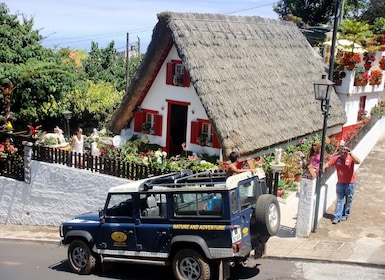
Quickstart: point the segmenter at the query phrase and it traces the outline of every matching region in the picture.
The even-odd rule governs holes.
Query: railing
[[[40,146],[35,146],[33,150],[33,160],[64,165],[80,169],[88,170],[92,172],[95,172],[133,180],[143,179],[152,176],[160,175],[171,172],[170,170],[164,169],[163,170],[144,165],[143,164],[129,163],[123,161],[102,157],[95,157],[87,153],[83,154],[79,154],[55,148]]]
[[[12,178],[17,180],[24,181],[24,161],[16,155],[10,157],[4,158],[0,158],[0,176],[2,176]]]
[[[82,155],[67,151],[49,147],[35,146],[33,150],[33,159],[39,161],[64,165],[70,167],[87,170],[98,173],[110,175],[122,178],[126,178],[132,180],[137,180],[169,173],[174,172],[167,169],[159,169],[146,165],[134,163],[128,163],[123,161],[110,159],[103,157],[95,157],[87,153]],[[275,179],[273,173],[266,174],[267,192],[268,193],[277,195],[277,187],[273,187]]]

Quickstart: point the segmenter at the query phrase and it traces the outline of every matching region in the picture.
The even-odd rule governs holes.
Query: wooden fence
[[[94,157],[87,153],[83,155],[77,154],[67,151],[54,148],[39,146],[38,145],[33,147],[32,159],[49,163],[65,165],[69,167],[77,168],[128,179],[136,180],[173,172],[171,170],[165,169],[157,169],[151,166],[147,166],[143,164],[129,163],[123,161],[111,159],[104,157]],[[24,181],[23,146],[19,148],[19,154],[6,158],[0,158],[0,176],[10,177],[19,180]],[[351,138],[347,144],[352,150],[365,135],[375,124],[381,117],[377,116],[372,116],[366,124]],[[268,193],[276,194],[278,182],[279,178],[272,173],[266,174],[267,184],[267,189]],[[324,175],[325,181],[335,170],[327,169]]]
[[[35,146],[33,150],[33,159],[40,161],[64,165],[71,167],[87,170],[98,173],[105,174],[127,179],[136,180],[169,173],[174,172],[167,169],[159,169],[142,164],[132,163],[128,163],[123,161],[115,160],[103,157],[95,157],[87,153],[82,155],[67,151],[48,147],[39,146]],[[274,189],[273,185],[277,186],[278,184],[273,184],[276,180],[278,183],[278,174],[274,177],[273,173],[269,173],[266,178],[267,184],[267,192],[276,195],[277,191],[276,186]]]

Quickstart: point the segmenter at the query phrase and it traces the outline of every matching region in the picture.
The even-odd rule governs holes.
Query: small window
[[[189,87],[190,85],[190,79],[186,69],[181,60],[172,60],[171,62],[167,63],[167,65],[166,84],[171,85],[185,87]]]
[[[132,217],[132,195],[130,194],[112,194],[109,199],[106,211],[106,215],[109,216],[117,216]]]
[[[162,134],[162,115],[161,115],[156,111],[145,109],[144,109],[140,111],[136,111],[134,114],[134,132],[138,132],[146,134],[151,134],[157,136],[161,136]]]
[[[146,113],[145,118],[145,122],[143,122],[142,127],[142,133],[149,134],[154,134],[155,120],[155,114],[150,113]]]
[[[203,146],[207,146],[215,148],[220,148],[221,146],[220,144],[217,136],[210,121],[208,120],[201,119],[197,119],[197,121],[192,121],[191,124],[191,135],[190,142],[196,144]]]
[[[223,207],[222,194],[218,193],[183,193],[174,195],[174,212],[176,217],[181,216],[216,216],[221,217],[223,213]]]
[[[256,203],[255,185],[255,181],[250,181],[240,184],[239,187],[240,198],[241,208],[242,210],[247,208],[252,205],[255,205]]]

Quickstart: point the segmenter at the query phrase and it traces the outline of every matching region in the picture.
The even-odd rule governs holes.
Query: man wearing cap
[[[337,202],[335,210],[334,217],[332,221],[333,224],[337,224],[341,221],[346,221],[350,214],[350,210],[352,206],[353,197],[355,189],[356,183],[356,178],[354,169],[354,165],[361,163],[360,159],[353,155],[351,151],[348,147],[344,146],[340,150],[338,154],[332,158],[329,162],[325,163],[323,167],[323,172],[327,168],[334,165],[336,167],[337,175],[338,180],[336,186]]]

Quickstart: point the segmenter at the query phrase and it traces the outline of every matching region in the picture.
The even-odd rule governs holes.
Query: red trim
[[[166,84],[171,85],[173,85],[173,78],[175,70],[174,64],[172,63],[167,63],[166,68]]]
[[[218,138],[216,133],[214,132],[213,131],[212,138],[212,147],[215,148],[221,148],[221,145]]]
[[[211,124],[210,120],[197,118],[197,121],[201,123],[204,123]]]
[[[166,102],[170,104],[175,104],[177,105],[188,106],[192,104],[189,102],[185,102],[174,100],[166,99]]]
[[[198,144],[198,137],[200,133],[200,127],[201,127],[200,123],[196,121],[192,121],[191,124],[191,131],[190,142],[194,144]]]
[[[189,87],[190,85],[190,78],[188,73],[186,69],[186,66],[184,69],[183,85],[183,87]]]
[[[156,116],[155,114],[154,135],[158,136],[162,136],[162,120],[163,116],[158,114]]]
[[[142,130],[142,124],[144,121],[144,117],[145,115],[143,111],[138,111],[134,112],[134,132],[141,132]]]
[[[159,111],[147,109],[143,109],[142,107],[142,111],[149,114],[154,114],[155,115],[159,114]]]

